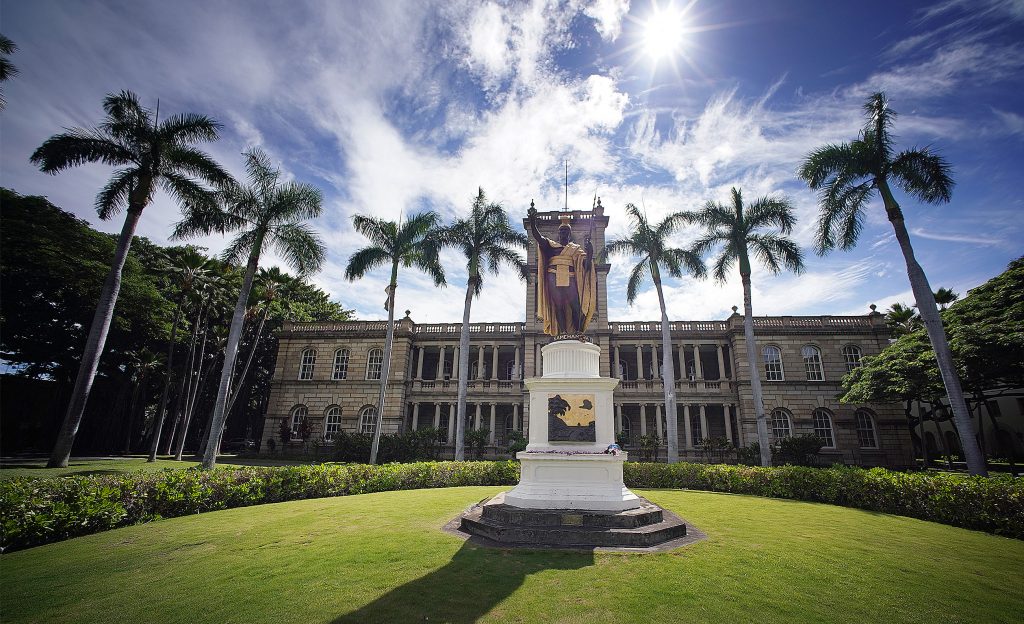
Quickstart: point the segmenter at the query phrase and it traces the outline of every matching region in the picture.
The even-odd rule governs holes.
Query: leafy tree
[[[890,180],[908,194],[928,203],[944,203],[950,200],[954,184],[947,161],[927,148],[910,149],[896,154],[891,129],[896,116],[883,93],[875,93],[865,102],[864,109],[868,119],[858,138],[849,143],[827,145],[810,152],[797,173],[813,189],[819,191],[821,209],[817,235],[817,252],[823,254],[837,247],[848,250],[855,246],[863,226],[865,207],[876,192],[880,195],[888,218],[892,225],[907,265],[908,276],[926,329],[934,350],[970,473],[977,475],[987,474],[985,463],[976,438],[933,293],[924,270],[916,260],[902,211],[890,188]]]
[[[885,322],[894,337],[899,337],[921,328],[921,318],[912,306],[896,302],[885,312]]]
[[[355,252],[350,258],[345,271],[346,279],[353,281],[361,278],[376,268],[389,265],[391,269],[385,308],[388,312],[388,321],[375,426],[370,452],[370,464],[376,463],[381,432],[385,394],[390,371],[390,365],[394,334],[394,309],[399,267],[417,268],[431,277],[437,287],[446,285],[445,276],[438,257],[441,241],[438,231],[438,217],[436,213],[429,211],[414,215],[401,224],[363,215],[356,215],[353,220],[355,230],[370,240],[371,244]]]
[[[662,286],[662,272],[663,268],[671,277],[681,278],[684,272],[702,278],[706,273],[706,269],[699,256],[691,251],[670,247],[668,240],[686,220],[686,214],[682,212],[670,214],[657,224],[652,225],[644,214],[632,204],[626,204],[626,213],[630,219],[629,237],[614,240],[606,244],[604,255],[624,254],[640,256],[640,260],[632,269],[627,285],[627,300],[630,305],[635,301],[645,277],[649,275],[654,285],[660,303],[663,360],[662,379],[666,410],[668,462],[679,462],[674,367],[669,322]]]
[[[48,467],[66,467],[96,373],[112,319],[122,279],[122,272],[137,224],[145,207],[149,204],[157,188],[161,188],[182,205],[202,205],[212,202],[212,193],[193,178],[215,185],[224,184],[229,178],[228,174],[204,153],[193,146],[196,142],[216,140],[221,125],[206,116],[191,114],[174,115],[161,122],[129,91],[108,95],[102,104],[107,118],[96,129],[73,129],[47,139],[32,155],[30,160],[45,173],[54,174],[80,164],[99,162],[120,167],[96,198],[95,205],[100,218],[108,219],[127,207],[127,216],[119,238],[113,263],[101,293],[64,423],[48,463]]]
[[[475,459],[482,459],[485,450],[490,438],[490,430],[486,428],[470,430],[466,434],[466,443],[469,448],[473,450],[473,455]]]
[[[483,274],[486,270],[497,276],[502,262],[518,269],[521,279],[527,279],[526,262],[516,250],[525,248],[528,242],[526,235],[511,228],[506,212],[499,204],[489,203],[482,188],[479,188],[468,216],[457,220],[442,230],[444,244],[458,248],[467,261],[467,286],[462,323],[460,331],[458,393],[454,460],[461,461],[464,457],[464,446],[467,390],[470,353],[470,336],[469,327],[471,306],[474,297],[479,296],[483,285]]]
[[[6,81],[12,77],[18,74],[18,70],[10,61],[7,57],[17,51],[17,45],[10,39],[0,33],[0,82]],[[0,92],[0,110],[4,109],[6,105],[6,100]]]
[[[773,458],[777,465],[815,466],[818,462],[818,454],[825,443],[815,434],[803,434],[788,437],[781,439],[773,450]]]
[[[207,204],[197,206],[175,227],[174,238],[181,238],[216,231],[239,231],[223,254],[223,261],[235,264],[247,257],[244,277],[232,318],[217,395],[203,457],[203,468],[214,468],[226,418],[231,380],[237,356],[247,304],[264,245],[271,246],[286,263],[303,275],[319,270],[325,254],[323,243],[305,222],[319,216],[322,211],[322,196],[319,190],[307,184],[296,182],[281,182],[279,170],[273,168],[267,155],[258,148],[252,148],[245,153],[249,185],[231,184],[222,193],[223,210],[213,209]]]
[[[686,219],[705,227],[705,235],[693,245],[693,253],[701,255],[721,246],[721,250],[715,262],[714,277],[720,283],[726,281],[728,272],[734,264],[738,264],[743,289],[744,305],[744,331],[762,465],[769,466],[771,460],[769,448],[768,429],[763,403],[758,352],[754,332],[753,321],[750,255],[758,260],[771,272],[777,274],[785,267],[797,273],[803,272],[802,252],[792,240],[786,237],[795,223],[792,206],[788,199],[764,197],[758,199],[748,207],[744,206],[741,191],[733,187],[731,207],[709,201],[701,212],[687,213]]]

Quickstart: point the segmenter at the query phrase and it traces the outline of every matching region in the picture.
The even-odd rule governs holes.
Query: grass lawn
[[[154,463],[147,462],[144,456],[140,457],[72,459],[66,468],[46,468],[47,459],[42,459],[25,461],[13,460],[0,465],[0,478],[72,476],[116,474],[142,470],[147,471],[157,471],[169,468],[186,468],[198,466],[200,462],[187,459],[179,462],[169,458],[158,458]],[[244,465],[267,466],[299,465],[307,462],[279,459],[253,458],[236,458],[232,456],[219,456],[217,465]]]
[[[826,505],[703,492],[658,490],[638,492],[673,510],[705,531],[710,538],[671,553],[645,554],[494,550],[472,546],[438,529],[469,504],[501,490],[495,486],[395,492],[264,505],[154,522],[0,556],[0,618],[5,622],[357,622],[668,622],[1019,622],[1024,610],[1024,542],[922,521]]]

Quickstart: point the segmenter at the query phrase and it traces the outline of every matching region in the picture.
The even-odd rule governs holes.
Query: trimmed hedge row
[[[1020,539],[1024,539],[1024,480],[1005,475],[986,477],[972,477],[952,474],[893,471],[881,468],[864,469],[837,465],[829,468],[815,468],[784,466],[770,468],[732,465],[636,463],[626,462],[624,469],[624,479],[628,487],[692,489],[819,502],[916,518]]]
[[[322,465],[283,467],[236,467],[207,471],[187,469],[129,473],[123,475],[0,480],[0,551],[7,552],[157,519],[258,504],[396,490],[483,485],[512,485],[518,481],[519,467],[517,462],[432,462],[378,465]],[[772,468],[679,463],[681,464],[625,463],[625,485],[635,488],[683,488],[821,502],[912,517],[1024,539],[1024,481],[1004,476],[984,478],[953,475],[894,472],[885,469],[776,467]]]

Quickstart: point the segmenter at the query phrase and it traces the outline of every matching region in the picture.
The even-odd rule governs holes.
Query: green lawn
[[[16,461],[0,464],[0,478],[71,476],[117,474],[141,470],[148,471],[157,471],[169,468],[186,468],[198,466],[199,462],[188,459],[179,462],[169,458],[159,458],[154,462],[147,462],[145,457],[128,457],[112,459],[96,459],[78,460],[73,458],[66,468],[46,468],[46,460]],[[307,462],[279,459],[253,458],[236,458],[232,456],[220,456],[217,465],[247,465],[266,466],[299,465]]]
[[[670,553],[637,554],[494,550],[472,546],[438,529],[468,505],[502,489],[495,486],[395,492],[257,506],[154,522],[0,556],[0,619],[5,622],[360,622],[670,622],[1019,622],[1024,609],[1024,542],[912,519],[817,504],[701,492],[656,490],[641,493],[681,515],[708,533],[709,539]]]

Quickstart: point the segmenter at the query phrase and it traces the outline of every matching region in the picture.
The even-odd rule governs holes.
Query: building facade
[[[889,342],[883,316],[875,311],[861,317],[755,317],[755,333],[760,354],[757,372],[761,377],[771,440],[804,433],[815,433],[824,440],[823,462],[904,467],[913,464],[911,439],[902,407],[890,404],[854,406],[839,404],[840,379],[865,356],[879,353]],[[393,432],[430,427],[444,431],[449,444],[453,441],[459,375],[468,374],[467,428],[488,429],[492,455],[504,455],[512,430],[526,433],[530,425],[529,402],[522,379],[541,375],[540,349],[551,340],[536,317],[535,246],[531,244],[527,256],[531,271],[526,298],[526,322],[471,323],[470,370],[458,370],[460,323],[416,324],[408,314],[397,322],[383,413],[382,432]],[[279,352],[263,435],[263,448],[278,435],[281,419],[286,419],[295,433],[303,419],[309,419],[315,437],[328,440],[339,431],[373,431],[383,362],[386,321],[350,321],[346,322],[285,324],[279,334]],[[758,440],[741,314],[717,321],[675,321],[670,323],[676,394],[680,458],[693,462],[709,459],[703,440],[713,438],[733,449]],[[610,321],[607,317],[607,278],[610,264],[598,264],[598,307],[586,334],[602,349],[601,375],[622,379],[614,395],[616,429],[628,448],[638,446],[642,436],[657,436],[664,456],[666,419],[661,371],[664,358],[659,321]],[[590,235],[596,249],[603,248],[608,221],[599,202],[591,211],[569,211],[575,243]],[[539,230],[554,238],[562,211],[539,213]]]

